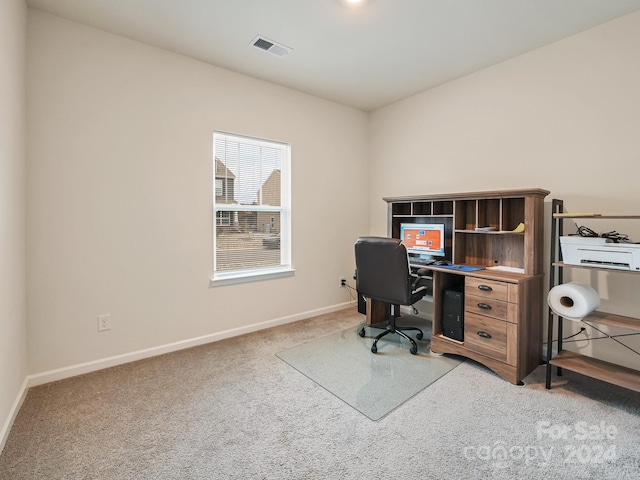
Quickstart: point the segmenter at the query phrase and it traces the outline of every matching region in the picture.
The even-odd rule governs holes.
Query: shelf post
[[[556,276],[558,277],[558,284],[562,283],[562,270],[554,267],[554,263],[558,258],[559,250],[559,236],[562,235],[562,224],[560,219],[554,217],[554,213],[563,213],[563,201],[558,199],[552,199],[551,224],[550,266],[549,273],[549,291],[554,287]],[[551,389],[551,376],[552,368],[551,361],[553,354],[553,349],[554,313],[549,305],[548,311],[547,346],[546,385],[546,389]],[[562,318],[558,317],[558,354],[561,350],[562,346]],[[561,370],[558,366],[558,375],[561,375]]]

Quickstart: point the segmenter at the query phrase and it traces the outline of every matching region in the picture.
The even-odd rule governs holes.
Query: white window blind
[[[214,132],[213,152],[214,174],[213,184],[214,200],[214,281],[232,278],[244,278],[289,270],[291,266],[290,243],[290,148],[287,144],[218,132]]]

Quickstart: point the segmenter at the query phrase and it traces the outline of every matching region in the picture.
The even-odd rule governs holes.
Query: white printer
[[[607,238],[595,237],[569,236],[561,236],[560,241],[563,261],[567,264],[584,266],[601,267],[624,270],[640,271],[640,244],[628,243],[615,243]]]

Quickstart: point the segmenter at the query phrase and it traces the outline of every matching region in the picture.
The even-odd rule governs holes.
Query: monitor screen
[[[445,256],[445,224],[425,224],[407,223],[400,225],[400,237],[409,254],[418,255],[422,257],[440,256]]]

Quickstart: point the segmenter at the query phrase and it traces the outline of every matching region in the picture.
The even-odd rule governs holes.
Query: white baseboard
[[[29,377],[26,377],[24,380],[12,407],[6,420],[0,431],[0,454],[4,448],[7,438],[19,411],[26,397],[29,386]]]
[[[36,386],[55,381],[135,361],[209,343],[244,334],[302,320],[352,307],[351,302],[344,303],[263,322],[236,328],[212,334],[137,351],[52,370],[27,376],[28,387]]]

